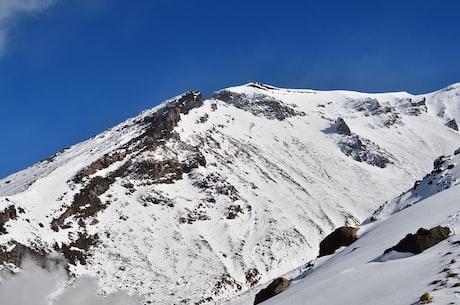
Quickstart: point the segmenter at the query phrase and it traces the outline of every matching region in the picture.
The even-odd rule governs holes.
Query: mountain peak
[[[145,297],[146,302],[211,304],[241,293],[281,275],[316,257],[320,239],[335,228],[344,225],[357,225],[385,202],[412,187],[415,180],[430,170],[434,159],[458,148],[460,134],[445,126],[447,118],[451,118],[458,96],[414,96],[406,94],[371,94],[343,91],[317,91],[281,89],[255,81],[245,85],[219,90],[208,100],[198,91],[189,91],[171,99],[88,140],[65,149],[46,160],[0,181],[0,257],[7,258],[14,254],[62,252],[69,260],[68,271],[75,277],[96,273],[103,290],[128,289]],[[348,132],[338,132],[336,124],[341,121],[347,126]]]
[[[259,82],[254,81],[250,81],[244,86],[251,87],[252,87],[264,90],[276,90],[279,88],[270,85],[261,83]]]

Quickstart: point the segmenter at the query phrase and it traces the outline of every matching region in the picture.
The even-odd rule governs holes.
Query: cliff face
[[[429,170],[435,158],[458,148],[459,134],[445,125],[448,120],[458,119],[454,101],[459,98],[449,90],[422,96],[412,96],[406,93],[372,94],[341,91],[324,92],[308,90],[281,89],[257,83],[217,91],[210,100],[197,91],[191,91],[170,100],[87,141],[65,149],[46,160],[0,181],[0,259],[17,265],[26,253],[39,258],[52,251],[63,253],[69,263],[68,271],[75,276],[88,274],[96,276],[104,292],[124,289],[141,294],[147,304],[207,304],[228,298],[272,279],[317,256],[319,241],[337,226],[358,224],[380,205],[413,185],[413,181]]]

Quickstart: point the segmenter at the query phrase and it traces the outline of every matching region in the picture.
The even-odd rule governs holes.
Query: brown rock
[[[276,279],[265,288],[260,291],[260,292],[256,294],[255,298],[254,305],[261,303],[270,298],[282,292],[283,291],[290,285],[291,281],[285,278],[280,277]]]
[[[437,226],[429,230],[421,228],[414,234],[409,234],[404,238],[396,245],[384,251],[384,255],[385,254],[393,250],[401,252],[410,252],[416,254],[418,254],[422,252],[426,249],[431,247],[435,245],[448,237],[451,231],[448,227]]]
[[[319,257],[332,254],[339,248],[343,246],[347,246],[357,240],[357,232],[360,228],[343,226],[338,228],[333,232],[327,236],[323,240],[320,244],[320,248]]]

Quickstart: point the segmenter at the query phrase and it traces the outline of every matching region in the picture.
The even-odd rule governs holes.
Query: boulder
[[[432,302],[432,296],[427,292],[423,294],[420,298],[420,304],[427,304]]]
[[[350,136],[351,134],[350,128],[348,126],[345,122],[341,117],[338,117],[335,123],[336,131],[339,134],[346,135]]]
[[[453,120],[448,121],[445,125],[450,128],[456,131],[459,131],[458,126],[455,119],[451,119]]]
[[[384,255],[385,254],[391,251],[406,252],[410,252],[416,254],[418,254],[442,241],[448,237],[451,231],[448,227],[437,226],[428,230],[421,227],[415,234],[409,234],[405,237],[396,245],[384,251]]]
[[[333,232],[327,236],[322,240],[320,244],[320,248],[319,257],[332,254],[339,248],[343,246],[347,246],[351,244],[357,240],[357,232],[360,228],[343,226],[338,228]]]
[[[276,279],[265,288],[260,291],[260,292],[256,294],[255,298],[254,305],[261,303],[274,296],[282,292],[283,291],[290,285],[291,281],[285,278],[280,277]]]

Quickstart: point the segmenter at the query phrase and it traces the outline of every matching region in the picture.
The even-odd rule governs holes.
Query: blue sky
[[[381,1],[282,1],[134,0],[0,0],[0,178],[45,159],[64,147],[80,142],[171,97],[192,89],[199,89],[208,97],[216,90],[254,80],[282,87],[319,89],[346,89],[370,92],[399,91],[426,93],[460,81],[460,2],[455,0]]]

